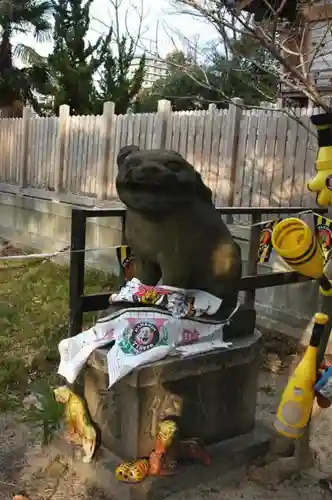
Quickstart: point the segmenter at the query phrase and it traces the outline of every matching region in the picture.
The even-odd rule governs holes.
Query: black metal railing
[[[109,293],[105,293],[89,295],[84,295],[85,248],[86,244],[86,224],[87,218],[106,217],[122,217],[122,244],[125,244],[124,230],[126,209],[100,209],[72,208],[71,241],[69,284],[69,310],[70,318],[69,335],[76,335],[82,330],[83,313],[107,309],[108,305]],[[262,215],[287,215],[298,214],[306,209],[299,207],[267,207],[261,208],[231,207],[216,208],[221,215],[249,215],[251,219],[251,225],[249,245],[248,268],[248,275],[241,278],[239,290],[245,292],[245,305],[254,307],[256,289],[264,288],[307,281],[312,279],[291,271],[271,273],[257,275],[257,254],[259,246],[261,228],[259,224],[262,220]],[[321,214],[327,213],[327,209],[315,207],[311,210]]]

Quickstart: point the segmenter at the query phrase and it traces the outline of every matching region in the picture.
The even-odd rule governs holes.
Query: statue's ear
[[[139,147],[135,145],[126,145],[128,146],[123,146],[120,150],[117,156],[117,162],[118,168],[122,167],[126,159],[131,153],[135,152],[140,151]]]
[[[182,154],[176,151],[171,149],[171,150],[168,151],[171,152],[171,153],[176,155],[182,158],[184,157],[181,155]]]

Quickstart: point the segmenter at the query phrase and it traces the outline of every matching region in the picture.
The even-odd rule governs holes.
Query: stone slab
[[[54,438],[53,445],[57,451],[69,458],[76,473],[111,495],[114,500],[163,500],[174,494],[213,480],[245,464],[249,464],[255,459],[267,453],[270,445],[271,433],[261,422],[257,422],[253,432],[221,442],[208,448],[212,456],[212,463],[209,468],[199,464],[184,465],[174,477],[149,478],[137,485],[127,485],[118,482],[114,475],[115,467],[122,462],[119,458],[104,448],[99,449],[94,460],[89,464],[83,463],[79,455],[79,449],[70,444],[58,435]]]

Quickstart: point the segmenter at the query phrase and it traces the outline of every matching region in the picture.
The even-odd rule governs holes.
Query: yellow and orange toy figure
[[[136,461],[121,464],[117,467],[115,473],[116,477],[119,481],[131,484],[143,481],[148,475],[154,476],[174,474],[175,470],[176,462],[174,453],[169,453],[171,447],[173,444],[173,450],[178,431],[177,424],[172,420],[165,420],[158,423],[158,432],[156,438],[155,448],[150,454],[148,459],[143,458],[135,460]]]
[[[150,475],[169,475],[175,473],[176,462],[173,451],[178,434],[178,428],[176,422],[173,420],[167,419],[158,423],[158,432],[156,438],[155,448],[150,454],[149,458],[150,470],[149,468]]]
[[[314,115],[311,118],[312,123],[317,127],[319,148],[316,163],[316,170],[317,172],[313,179],[307,185],[309,191],[317,193],[316,200],[317,204],[323,207],[332,205],[332,113],[322,113],[324,114]]]
[[[143,481],[149,474],[149,459],[137,459],[136,461],[121,464],[116,468],[115,475],[118,480],[125,483],[131,484],[135,484]]]
[[[67,438],[71,441],[82,445],[84,454],[83,457],[83,462],[88,463],[91,461],[96,449],[97,443],[97,435],[96,430],[89,417],[84,401],[67,386],[61,386],[54,389],[54,394],[56,401],[65,405],[65,418],[67,429]]]
[[[168,476],[176,473],[178,462],[190,460],[197,460],[208,467],[211,462],[211,458],[209,454],[205,449],[203,443],[198,439],[194,438],[179,440],[179,434],[178,427],[174,419],[167,418],[158,422],[158,430],[154,448],[148,458],[140,458],[132,462],[122,463],[117,467],[115,472],[116,478],[120,481],[128,484],[132,484],[141,482],[148,476]]]

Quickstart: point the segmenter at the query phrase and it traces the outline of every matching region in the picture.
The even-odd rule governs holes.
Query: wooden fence
[[[49,197],[63,195],[88,198],[92,200],[116,200],[115,180],[116,174],[116,157],[120,147],[127,144],[136,144],[143,148],[171,148],[179,152],[202,173],[203,178],[213,191],[216,204],[220,206],[314,206],[315,197],[306,189],[306,184],[313,174],[317,150],[316,137],[307,130],[313,129],[310,123],[310,115],[314,110],[293,110],[296,117],[301,120],[304,126],[281,110],[267,108],[246,110],[239,99],[234,99],[228,110],[217,110],[212,104],[208,111],[171,112],[169,101],[159,101],[158,113],[115,115],[113,103],[105,103],[103,116],[70,116],[68,105],[61,106],[59,118],[47,118],[33,117],[27,107],[22,119],[0,119],[0,191],[45,193]]]

